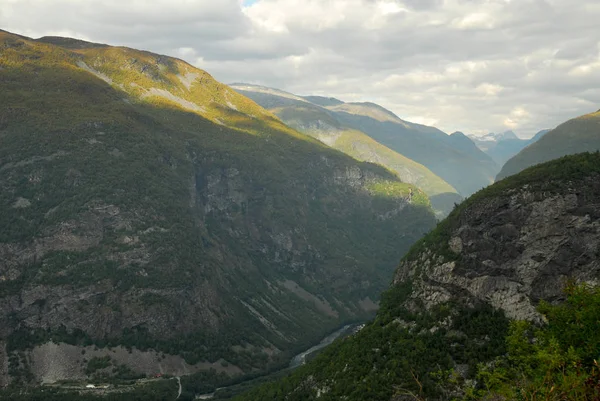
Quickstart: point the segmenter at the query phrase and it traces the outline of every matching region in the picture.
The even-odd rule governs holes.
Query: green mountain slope
[[[373,164],[360,162],[284,125],[278,118],[207,74],[179,60],[133,49],[97,45],[63,38],[47,38],[37,41],[0,32],[0,314],[0,384],[52,382],[66,379],[88,380],[95,375],[189,374],[207,371],[201,378],[204,387],[221,383],[228,376],[259,372],[288,362],[290,355],[344,322],[373,314],[378,294],[389,279],[396,260],[435,223],[427,196],[415,187],[401,182],[394,173]]]
[[[475,147],[472,152],[467,152],[459,147],[444,133],[431,127],[427,127],[402,121],[380,120],[369,114],[361,115],[358,108],[353,112],[340,112],[336,114],[341,123],[346,126],[350,126],[367,134],[380,143],[425,166],[458,190],[461,195],[467,196],[488,185],[492,182],[498,168],[494,161]]]
[[[374,119],[400,121],[397,117],[379,106],[371,104],[347,104],[336,99],[313,96],[301,97],[274,89],[246,84],[234,84],[233,88],[270,110],[290,126],[320,140],[324,143],[359,160],[377,163],[397,173],[402,180],[423,189],[431,198],[433,207],[437,210],[439,216],[446,216],[455,204],[462,200],[453,187],[426,167],[379,143],[364,133],[341,123],[337,113],[343,110],[348,111],[367,113]]]
[[[423,166],[403,156],[380,144],[360,131],[347,130],[342,132],[336,139],[332,146],[358,159],[377,163],[387,167],[396,172],[403,177],[409,177],[404,180],[409,181],[430,195],[438,195],[444,193],[451,193],[455,192],[452,187]]]
[[[583,152],[600,150],[600,111],[573,119],[559,126],[555,129],[547,133],[536,142],[527,147],[515,156],[506,162],[496,179],[499,180],[519,172],[528,167],[567,155]]]
[[[421,168],[417,169],[413,163],[397,171],[403,179],[423,188],[431,196],[445,194],[446,199],[450,193],[458,191],[462,195],[468,195],[492,182],[498,168],[494,161],[473,144],[467,149],[457,145],[456,141],[438,129],[402,120],[390,111],[374,103],[345,103],[337,99],[314,96],[299,97],[280,90],[245,84],[234,84],[232,87],[273,112],[287,124],[301,131],[318,138],[328,144],[335,147],[336,135],[341,131],[352,131],[358,144],[364,141],[356,136],[356,132],[360,132],[404,158],[409,159],[426,168],[428,172]],[[422,177],[420,182],[414,181],[414,177]],[[453,201],[460,202],[460,197],[454,197]],[[448,185],[455,189],[448,191]],[[450,210],[455,202],[450,202]],[[411,174],[402,175],[410,170]]]
[[[588,153],[564,158],[531,168],[478,192],[460,205],[435,229],[411,249],[401,262],[390,289],[383,294],[381,308],[374,320],[352,337],[337,341],[314,360],[283,379],[248,392],[235,400],[386,400],[492,400],[537,399],[536,393],[549,400],[592,400],[598,396],[597,379],[600,372],[595,361],[600,340],[597,328],[600,300],[600,292],[573,284],[597,285],[600,269],[597,244],[600,239],[600,153]],[[567,295],[570,302],[561,305]]]

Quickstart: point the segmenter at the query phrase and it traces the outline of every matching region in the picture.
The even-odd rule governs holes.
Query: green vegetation
[[[391,197],[411,199],[412,204],[427,207],[431,206],[428,198],[422,190],[416,188],[412,185],[398,182],[384,181],[375,181],[366,187],[374,194],[386,198]]]
[[[507,162],[497,176],[497,180],[499,180],[518,173],[529,167],[565,156],[585,152],[600,151],[600,111],[573,119],[561,125],[546,134],[538,141],[527,147]]]
[[[392,321],[390,315],[383,314],[353,337],[335,343],[312,362],[286,377],[243,394],[235,400],[310,400],[319,392],[321,400],[388,400],[393,396],[410,395],[410,399],[475,400],[597,400],[600,395],[600,367],[597,362],[600,339],[598,324],[600,320],[600,289],[571,285],[566,289],[567,301],[557,306],[542,302],[538,309],[548,319],[546,324],[538,326],[522,321],[508,322],[503,314],[484,305],[472,308],[443,305],[431,314],[412,316],[406,311]],[[442,321],[452,313],[452,326],[440,328],[431,324]],[[406,321],[414,322],[410,329],[402,328]],[[456,367],[468,365],[468,370],[459,372]],[[388,298],[385,302],[398,302]]]
[[[349,338],[337,341],[322,352],[315,360],[279,381],[259,387],[240,396],[235,400],[305,400],[314,399],[316,394],[320,392],[319,400],[390,400],[392,396],[407,393],[421,394],[432,398],[443,395],[444,388],[437,378],[440,372],[451,369],[455,363],[468,365],[471,371],[476,371],[478,360],[497,357],[505,352],[503,340],[509,324],[502,313],[495,312],[485,305],[474,307],[452,307],[445,305],[435,311],[414,316],[405,310],[405,318],[412,319],[414,323],[410,328],[404,327],[405,322],[400,316],[393,319],[388,315],[381,315],[357,334]],[[451,327],[439,327],[439,322],[452,313],[454,318]]]
[[[87,375],[91,375],[97,371],[97,370],[101,370],[110,367],[112,364],[111,358],[108,356],[104,356],[106,357],[95,357],[90,359],[87,364],[86,371],[85,371]]]
[[[600,367],[598,363],[598,353],[600,349],[600,333],[598,326],[600,319],[600,288],[592,288],[585,286],[576,286],[571,284],[566,289],[567,301],[556,306],[542,302],[538,309],[547,318],[547,324],[538,327],[528,322],[520,321],[512,322],[506,341],[508,353],[489,365],[480,365],[477,376],[481,384],[478,388],[470,389],[465,399],[490,399],[494,396],[509,400],[545,400],[549,401],[570,400],[592,401],[600,399]]]
[[[42,295],[14,313],[6,312],[9,352],[18,353],[48,341],[103,347],[120,345],[182,356],[188,363],[228,361],[230,371],[259,372],[281,366],[286,360],[344,322],[371,317],[358,303],[367,297],[375,301],[387,283],[397,261],[435,222],[427,197],[413,187],[415,202],[397,212],[411,189],[385,168],[356,160],[290,128],[264,109],[184,62],[145,52],[50,38],[40,42],[0,32],[0,209],[0,249],[7,263],[0,284],[0,297],[16,297],[34,288]],[[314,299],[301,296],[285,289],[286,280],[293,281]],[[22,323],[43,321],[44,329]],[[75,315],[78,328],[67,324]],[[133,315],[138,325],[127,325]],[[372,184],[387,191],[371,190]]]

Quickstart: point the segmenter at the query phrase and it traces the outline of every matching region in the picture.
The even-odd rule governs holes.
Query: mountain
[[[582,116],[571,120],[559,126],[555,129],[542,136],[539,140],[526,148],[505,163],[496,179],[499,180],[519,172],[528,167],[567,155],[583,152],[600,150],[600,110],[598,112]]]
[[[477,146],[494,160],[499,166],[503,166],[507,161],[523,149],[531,144],[536,142],[550,130],[542,130],[530,139],[520,139],[514,132],[510,131],[500,134],[488,134],[484,136],[480,136],[470,135],[469,137]]]
[[[509,130],[501,133],[489,133],[485,135],[478,137],[481,141],[493,142],[497,142],[505,140],[509,140],[520,139],[514,132]]]
[[[236,376],[259,373],[289,363],[289,357],[345,322],[365,319],[375,313],[378,294],[386,285],[397,259],[436,222],[426,195],[381,166],[360,162],[284,125],[277,117],[202,71],[178,59],[132,49],[52,37],[34,40],[3,32],[0,36],[0,303],[0,387],[9,382],[17,385],[91,380],[118,383],[147,375],[193,375],[181,381],[208,389]]]
[[[393,151],[424,166],[451,186],[462,195],[468,195],[492,182],[498,168],[494,161],[473,145],[468,151],[456,147],[454,141],[443,132],[435,128],[404,121],[388,110],[373,103],[344,103],[337,99],[318,97],[301,97],[275,89],[246,84],[233,84],[233,88],[273,112],[290,126],[316,137],[326,143],[335,144],[334,138],[341,131],[351,130],[361,132]],[[410,175],[404,176],[400,173],[402,178],[421,187],[430,195],[441,194],[440,182],[432,183],[429,178],[417,182]],[[421,177],[424,173],[411,168],[413,174]]]
[[[545,135],[552,130],[547,129],[545,130],[540,131],[534,135],[531,139],[529,139],[528,145],[532,144],[538,141]]]
[[[472,148],[474,153],[468,153],[455,147],[455,143],[450,139],[448,135],[435,128],[412,123],[401,120],[392,113],[380,107],[369,104],[350,104],[343,106],[336,106],[334,110],[337,118],[343,126],[347,126],[365,133],[380,143],[401,154],[415,161],[424,165],[455,188],[461,195],[466,196],[490,184],[494,175],[498,168],[493,160],[476,148]]]
[[[359,160],[380,164],[397,173],[401,179],[422,189],[430,198],[433,206],[438,212],[438,217],[444,217],[451,211],[455,203],[459,203],[462,199],[451,185],[432,172],[426,167],[379,143],[365,133],[342,124],[337,116],[336,111],[343,110],[361,110],[380,120],[393,120],[398,119],[392,113],[376,105],[369,104],[361,105],[344,103],[337,99],[314,96],[301,97],[275,89],[245,84],[233,84],[232,88],[256,101],[260,105],[272,111],[288,125],[298,130],[318,139],[324,143],[349,155]]]
[[[600,153],[588,153],[564,158],[531,168],[478,192],[460,205],[435,229],[411,249],[401,262],[390,289],[384,294],[377,317],[354,335],[337,341],[314,360],[281,380],[254,389],[236,399],[245,401],[296,400],[439,400],[456,399],[511,400],[516,399],[591,400],[600,395],[598,387],[597,351],[600,341],[597,325],[600,314],[600,290],[582,284],[597,285],[600,274],[600,228]]]

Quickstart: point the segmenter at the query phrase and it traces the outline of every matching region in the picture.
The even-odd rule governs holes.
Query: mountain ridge
[[[44,39],[67,45],[59,46],[0,32],[0,100],[9,107],[0,108],[0,189],[0,288],[0,383],[33,384],[71,379],[91,380],[94,376],[81,355],[95,345],[94,358],[112,360],[116,367],[126,363],[126,369],[101,372],[111,375],[197,374],[204,386],[216,386],[235,375],[264,371],[288,362],[288,356],[344,322],[369,317],[376,308],[377,296],[393,269],[395,255],[399,256],[435,222],[427,196],[420,189],[400,181],[394,173],[372,163],[360,162],[284,125],[276,116],[182,60],[128,48],[95,46],[62,38]],[[53,365],[45,363],[51,355],[61,355]],[[136,359],[126,357],[126,349],[135,350]]]
[[[461,198],[455,189],[424,166],[386,147],[364,133],[343,124],[338,117],[340,110],[351,111],[355,113],[367,111],[377,114],[379,119],[401,121],[397,116],[379,106],[375,107],[368,103],[345,103],[341,104],[337,101],[332,101],[328,98],[318,97],[318,101],[333,105],[326,107],[322,107],[317,104],[308,102],[306,97],[301,97],[274,89],[257,86],[241,84],[237,84],[232,87],[244,94],[250,94],[254,100],[274,113],[289,125],[359,160],[375,162],[385,166],[399,174],[403,181],[409,182],[423,189],[431,198],[440,217],[448,213],[455,203],[460,202]]]
[[[472,146],[472,153],[465,153],[460,149],[455,148],[448,135],[436,128],[408,122],[401,119],[392,112],[380,106],[369,103],[346,103],[323,107],[315,104],[295,103],[276,99],[278,90],[272,88],[269,94],[262,86],[253,91],[253,86],[245,84],[232,87],[274,112],[289,124],[306,132],[317,129],[323,132],[322,136],[329,135],[337,129],[346,128],[362,132],[388,148],[426,167],[463,194],[469,194],[492,182],[498,169],[494,161],[477,148]],[[323,127],[311,126],[311,121],[325,123]],[[315,113],[314,119],[309,113]]]

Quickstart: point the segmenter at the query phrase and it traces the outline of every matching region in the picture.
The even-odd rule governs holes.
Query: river
[[[347,325],[342,328],[326,337],[318,344],[299,354],[292,358],[290,363],[289,368],[293,369],[302,365],[306,363],[306,358],[310,355],[333,343],[336,339],[350,331],[351,328],[356,327],[356,325]]]
[[[292,358],[288,367],[279,372],[282,372],[288,370],[292,370],[306,363],[307,357],[331,344],[340,337],[353,334],[359,331],[365,324],[351,324],[343,327],[327,336],[318,344],[300,353]],[[201,395],[197,396],[197,399],[212,399],[215,395],[215,394],[221,390],[229,389],[238,387],[240,384],[226,387],[218,388],[215,393]]]

